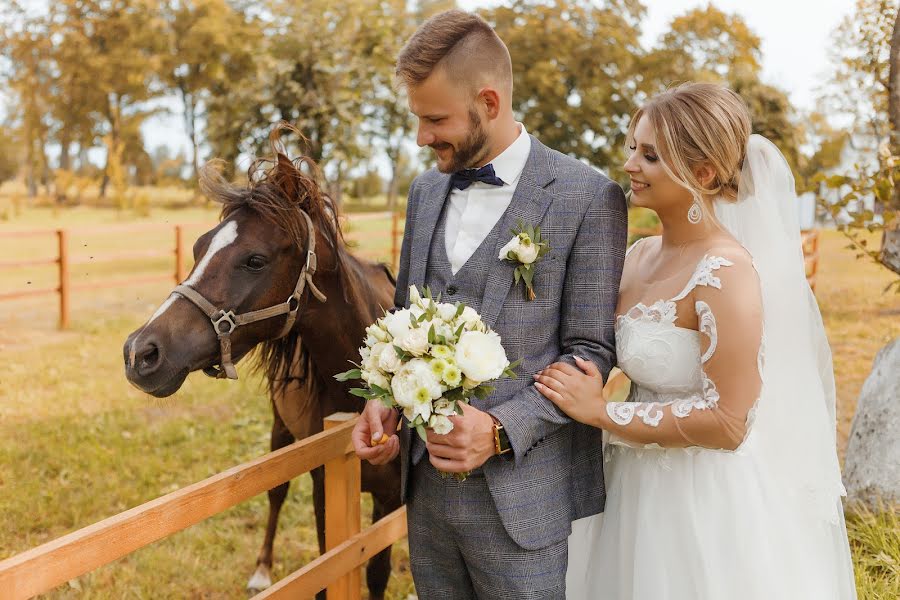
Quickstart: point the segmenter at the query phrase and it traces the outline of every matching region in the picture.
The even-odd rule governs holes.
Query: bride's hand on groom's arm
[[[430,429],[426,429],[427,439],[426,445],[432,466],[445,473],[463,473],[471,471],[483,465],[495,452],[493,426],[494,422],[490,414],[464,403],[459,403],[464,415],[450,417],[454,427],[448,434],[440,435]]]
[[[552,364],[534,376],[536,389],[571,418],[585,424],[601,427],[606,413],[603,395],[604,381],[599,369],[593,362],[575,357],[577,368],[567,363],[560,362]]]

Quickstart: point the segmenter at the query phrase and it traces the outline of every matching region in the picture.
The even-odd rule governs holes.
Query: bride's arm
[[[665,447],[697,446],[732,450],[738,447],[746,436],[748,415],[758,398],[761,386],[758,363],[762,331],[762,311],[758,278],[748,256],[731,253],[721,253],[735,264],[718,272],[722,283],[721,289],[709,286],[696,287],[692,297],[703,337],[701,366],[703,389],[700,393],[686,395],[669,404],[630,402],[605,402],[598,392],[597,380],[574,369],[556,365],[544,371],[538,379],[538,390],[575,419],[607,430],[628,445],[657,445]],[[589,374],[593,365],[580,361],[579,365]]]

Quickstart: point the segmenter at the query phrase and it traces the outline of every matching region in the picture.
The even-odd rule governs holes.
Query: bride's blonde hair
[[[633,144],[635,127],[642,116],[647,116],[655,132],[657,153],[666,172],[671,178],[690,191],[695,198],[720,196],[728,200],[736,200],[740,172],[751,130],[751,119],[747,106],[737,93],[722,85],[688,82],[668,90],[652,98],[633,115],[627,134],[628,145]],[[704,187],[694,174],[694,167],[703,162],[707,162],[714,171],[715,176],[710,187]]]

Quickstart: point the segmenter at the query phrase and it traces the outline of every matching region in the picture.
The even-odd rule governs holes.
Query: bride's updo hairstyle
[[[690,191],[695,198],[705,197],[709,200],[717,196],[729,200],[736,200],[741,167],[751,130],[751,120],[747,106],[737,93],[722,85],[688,82],[668,90],[652,98],[633,115],[627,135],[628,144],[633,145],[635,127],[642,116],[647,117],[655,132],[657,153],[666,172],[672,179]],[[709,187],[704,187],[694,174],[694,168],[705,160],[716,174]]]

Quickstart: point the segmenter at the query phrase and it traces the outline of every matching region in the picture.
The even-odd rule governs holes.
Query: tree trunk
[[[182,97],[184,112],[185,125],[191,143],[192,153],[193,180],[196,185],[199,180],[199,169],[198,146],[196,131],[196,105],[193,95],[181,85],[180,90]]]
[[[889,62],[889,93],[888,112],[891,131],[890,139],[891,143],[891,155],[900,157],[900,11],[898,11],[895,21],[890,43]],[[895,219],[884,230],[882,239],[881,262],[894,272],[900,274],[900,219]],[[894,211],[900,211],[900,186],[895,185],[889,205],[885,207],[885,214]]]

